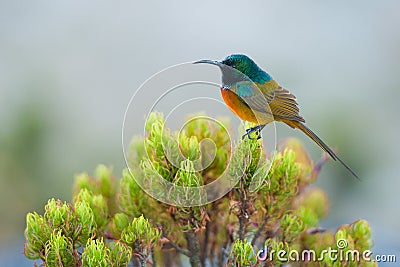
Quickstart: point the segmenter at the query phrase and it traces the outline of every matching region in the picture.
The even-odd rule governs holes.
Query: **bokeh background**
[[[316,184],[328,192],[331,202],[330,214],[321,225],[335,229],[341,224],[364,218],[370,222],[375,242],[374,253],[395,254],[400,262],[399,150],[400,78],[400,2],[394,0],[372,1],[253,1],[249,3],[241,1],[200,1],[189,3],[178,1],[139,2],[128,1],[10,1],[0,1],[0,266],[32,266],[33,262],[24,259],[23,252],[25,215],[30,211],[43,212],[44,204],[52,197],[70,201],[74,174],[84,171],[92,172],[98,163],[114,166],[114,173],[118,175],[125,166],[121,145],[121,129],[124,112],[131,96],[143,81],[156,72],[173,64],[206,58],[221,59],[232,53],[245,53],[252,57],[277,80],[296,95],[301,106],[301,112],[308,123],[327,143],[340,149],[340,155],[361,176],[361,182],[356,180],[338,164],[331,162],[325,165]],[[300,133],[278,123],[278,138],[293,136],[302,139],[312,158],[316,160],[322,155],[320,149]],[[219,98],[219,92],[215,90],[215,97]]]

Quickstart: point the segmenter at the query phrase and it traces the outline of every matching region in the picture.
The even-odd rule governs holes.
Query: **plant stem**
[[[239,238],[240,240],[244,240],[245,236],[245,231],[246,221],[248,220],[247,209],[248,208],[246,198],[244,189],[239,189],[239,197],[240,195],[239,204],[239,212],[238,216],[239,224],[239,233],[238,231]]]
[[[139,257],[139,261],[140,267],[146,267],[146,261],[147,257],[146,255],[142,255]]]
[[[190,252],[182,248],[171,240],[168,236],[164,235],[164,237],[168,240],[170,245],[174,248],[180,253],[189,257],[190,257]]]
[[[240,240],[244,240],[245,226],[244,218],[241,214],[239,217],[239,238]]]
[[[156,267],[156,260],[155,255],[154,248],[151,249],[152,262],[152,266],[155,267]]]
[[[257,230],[251,242],[251,243],[254,247],[255,243],[260,236],[266,225],[268,221],[269,217],[270,216],[265,216],[262,224]]]
[[[204,240],[201,255],[201,262],[202,266],[205,266],[205,261],[208,255],[207,251],[209,239],[210,228],[210,224],[208,220],[206,223],[204,237]]]
[[[199,258],[200,246],[199,241],[198,234],[196,233],[192,230],[191,230],[185,234],[186,236],[187,244],[189,252],[189,259],[192,267],[200,267],[201,265],[200,256]]]

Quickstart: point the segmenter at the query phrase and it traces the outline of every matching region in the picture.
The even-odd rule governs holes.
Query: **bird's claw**
[[[261,137],[261,133],[260,129],[263,129],[259,126],[255,126],[257,127],[251,127],[253,128],[246,129],[246,133],[242,136],[242,139],[243,141],[246,136],[250,139],[248,140],[256,140],[254,139],[259,140]],[[251,135],[254,131],[255,132],[257,133],[257,137],[255,138],[251,137]]]

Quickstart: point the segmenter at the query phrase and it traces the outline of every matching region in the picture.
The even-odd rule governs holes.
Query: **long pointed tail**
[[[284,120],[284,122],[293,128],[298,128],[314,141],[316,143],[335,160],[339,161],[352,175],[358,179],[360,179],[359,178],[352,169],[341,160],[317,135],[310,129],[304,124],[301,122]]]

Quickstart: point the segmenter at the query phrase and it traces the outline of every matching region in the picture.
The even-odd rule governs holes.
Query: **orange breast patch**
[[[243,120],[251,122],[257,124],[265,124],[269,122],[271,122],[266,119],[266,114],[259,112],[251,110],[248,105],[244,104],[240,98],[235,93],[228,89],[221,89],[221,91],[222,97],[224,101],[233,113]],[[270,116],[267,116],[268,117],[270,118]]]

